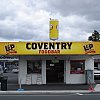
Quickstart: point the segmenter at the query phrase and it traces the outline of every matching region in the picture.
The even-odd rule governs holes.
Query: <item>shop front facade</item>
[[[100,42],[1,42],[0,45],[0,55],[11,56],[17,56],[19,60],[19,64],[18,83],[21,84],[56,84],[85,84],[90,83],[88,82],[94,83],[94,57],[98,56],[99,59],[100,53]]]
[[[19,83],[21,79],[21,83],[24,84],[51,84],[55,83],[60,84],[86,84],[86,72],[88,69],[93,71],[94,69],[94,61],[93,57],[89,56],[79,55],[67,55],[59,56],[55,55],[57,56],[20,56],[19,65]]]

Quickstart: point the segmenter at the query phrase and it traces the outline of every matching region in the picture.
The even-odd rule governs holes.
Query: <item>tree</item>
[[[94,33],[93,31],[92,36],[89,36],[88,39],[90,41],[100,41],[100,35],[98,31],[94,30]]]

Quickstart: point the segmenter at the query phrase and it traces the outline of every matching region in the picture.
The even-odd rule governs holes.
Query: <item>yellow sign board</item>
[[[0,55],[54,55],[69,54],[100,54],[100,42],[0,42]]]
[[[58,25],[59,24],[58,20],[52,19],[50,21],[50,29],[49,33],[50,31],[49,36],[51,40],[57,40],[58,38],[58,32],[59,34]]]

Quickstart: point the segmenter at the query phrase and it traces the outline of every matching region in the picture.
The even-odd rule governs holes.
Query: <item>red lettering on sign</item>
[[[60,54],[60,50],[39,50],[39,54]]]

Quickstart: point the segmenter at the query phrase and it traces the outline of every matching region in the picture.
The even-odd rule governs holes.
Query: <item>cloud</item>
[[[3,12],[1,12],[5,14],[2,15],[1,13],[2,16],[0,20],[0,27],[1,37],[6,39],[13,40],[19,39],[22,40],[29,40],[33,39],[35,40],[39,39],[43,35],[45,38],[45,34],[48,29],[49,24],[48,21],[49,17],[49,13],[44,11],[40,9],[33,9],[32,5],[33,7],[34,3],[33,5],[32,3],[30,7],[30,4],[26,4],[29,2],[24,2],[24,0],[21,0],[21,2],[16,1],[12,2],[11,0],[8,2],[5,2],[4,0],[3,5],[1,8],[3,10],[5,6],[6,8],[7,9]],[[6,5],[9,3],[10,2],[10,5]],[[43,32],[45,31],[45,33]]]
[[[100,16],[99,9],[99,0],[93,1],[95,0],[83,0],[85,1],[77,0],[35,0],[2,0],[0,4],[0,37],[1,41],[50,41],[49,38],[49,19],[51,18],[60,20],[59,21],[59,37],[58,41],[87,41],[88,36],[91,35],[91,31],[92,33],[94,29],[98,31],[100,31],[99,27],[100,23],[99,16]]]
[[[85,16],[90,19],[97,20],[99,20],[100,19],[99,15],[100,17],[100,9],[99,11],[100,5],[99,6],[100,2],[99,0],[94,0],[96,1],[92,0],[56,0],[58,1],[54,0],[48,0],[48,6],[49,4],[48,10],[54,12],[60,12],[61,15],[65,16],[74,15]],[[49,9],[50,8],[52,9]]]

